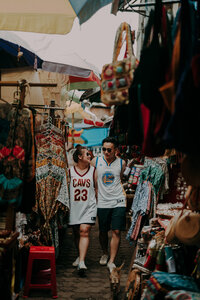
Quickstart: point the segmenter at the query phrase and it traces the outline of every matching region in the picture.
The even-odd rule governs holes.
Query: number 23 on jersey
[[[74,201],[87,201],[88,195],[88,191],[85,189],[81,190],[79,189],[75,189],[74,194]]]

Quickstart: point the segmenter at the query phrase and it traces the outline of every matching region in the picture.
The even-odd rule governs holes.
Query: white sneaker
[[[99,262],[101,266],[102,265],[106,265],[108,261],[108,255],[104,254],[104,256],[103,254]]]
[[[107,266],[110,272],[110,274],[115,267],[116,269],[116,265],[112,262],[110,263],[108,263]]]
[[[87,270],[87,268],[84,261],[80,261],[77,268],[79,270]]]
[[[80,261],[77,268],[78,272],[78,275],[82,277],[85,277],[85,272],[87,269],[86,265],[85,265],[84,261]]]
[[[79,263],[79,257],[75,258],[77,259],[72,263],[72,266],[77,267]]]

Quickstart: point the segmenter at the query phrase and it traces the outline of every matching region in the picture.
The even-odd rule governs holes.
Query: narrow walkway
[[[91,238],[86,260],[86,264],[88,268],[86,275],[83,279],[78,276],[76,268],[72,267],[72,263],[76,258],[77,254],[73,243],[72,232],[70,228],[68,229],[62,245],[59,258],[58,257],[56,265],[57,271],[57,279],[58,299],[65,300],[102,300],[111,299],[109,276],[109,272],[106,266],[102,266],[98,263],[101,255],[101,251],[98,238],[98,225],[95,225],[92,229],[91,234]],[[120,266],[124,260],[125,264],[121,272],[121,291],[119,295],[118,300],[124,299],[124,291],[133,251],[133,247],[129,245],[128,241],[125,238],[127,233],[123,231],[122,236],[120,249],[116,261],[116,265]],[[47,298],[51,298],[51,291],[46,290],[30,290],[29,299],[36,300],[46,300]],[[19,299],[21,300],[24,298],[20,297]]]

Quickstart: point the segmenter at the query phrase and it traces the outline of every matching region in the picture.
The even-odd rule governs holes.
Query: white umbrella
[[[90,76],[92,72],[99,75],[99,70],[93,65],[82,58],[76,53],[72,49],[64,49],[62,45],[60,40],[55,37],[55,41],[54,44],[48,35],[44,41],[44,34],[28,33],[23,32],[23,33],[4,31],[0,31],[0,38],[19,45],[34,53],[43,60],[42,67],[43,70],[51,72],[63,73],[64,74],[86,78]],[[66,37],[70,45],[70,33],[68,38]]]
[[[92,15],[102,7],[112,2],[112,0],[44,0],[0,0],[0,30],[12,30],[19,31],[34,32],[60,34],[64,34],[69,33],[71,29],[75,18],[78,17],[80,24],[87,21]]]

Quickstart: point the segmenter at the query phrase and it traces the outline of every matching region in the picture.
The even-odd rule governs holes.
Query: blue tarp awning
[[[37,68],[41,68],[43,62],[40,58],[30,51],[20,46],[20,52],[24,53],[23,54],[22,56],[18,58],[19,46],[19,45],[16,44],[5,40],[0,38],[0,67],[1,69],[8,68],[14,68],[31,66],[34,67],[36,61],[37,63]]]
[[[109,132],[109,128],[90,128],[88,129],[84,129],[84,130],[81,136],[82,139],[85,140],[85,144],[81,145],[83,146],[90,147],[97,146],[101,146],[102,144],[102,140],[107,137]],[[76,147],[76,144],[75,145]]]

